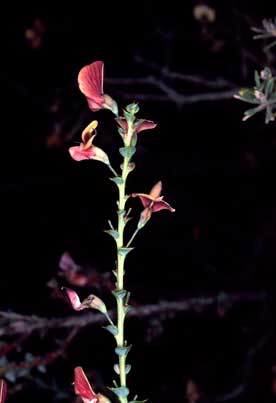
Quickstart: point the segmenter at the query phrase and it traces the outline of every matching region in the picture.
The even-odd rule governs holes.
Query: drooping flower
[[[74,310],[79,311],[86,309],[91,308],[98,310],[104,314],[108,313],[107,312],[106,306],[102,300],[96,296],[92,294],[87,297],[82,303],[77,293],[74,291],[66,287],[62,287],[65,292],[71,305]]]
[[[101,109],[108,109],[112,111],[115,115],[118,115],[118,107],[116,101],[112,99],[109,95],[105,94],[103,90],[104,62],[100,61],[96,61],[86,66],[81,69],[78,76],[78,81],[79,87],[82,93],[86,96],[89,107],[92,111],[97,111]]]
[[[76,367],[74,371],[74,388],[75,394],[80,396],[84,403],[97,403],[98,399],[97,395],[93,390],[82,368],[80,367]]]
[[[82,143],[78,146],[70,147],[69,152],[72,158],[77,161],[80,161],[88,159],[92,159],[100,161],[108,165],[110,165],[109,159],[106,153],[101,149],[97,147],[92,144],[94,139],[96,135],[96,129],[98,125],[98,121],[94,120],[83,130],[82,135]]]
[[[132,130],[129,134],[128,131],[128,124],[127,120],[123,117],[119,117],[115,119],[120,127],[121,129],[121,134],[126,144],[130,144],[133,136],[138,133],[142,131],[147,130],[154,129],[157,125],[155,122],[147,120],[141,119],[136,120],[133,125]]]
[[[0,380],[0,403],[5,403],[5,401],[7,393],[7,385],[5,380],[1,379]]]
[[[139,197],[145,209],[142,211],[138,225],[139,228],[142,228],[147,222],[150,219],[153,212],[157,212],[166,209],[172,212],[176,211],[168,203],[163,200],[163,196],[161,196],[162,188],[162,182],[160,181],[154,185],[149,194],[138,193],[134,193],[130,196],[135,197]]]

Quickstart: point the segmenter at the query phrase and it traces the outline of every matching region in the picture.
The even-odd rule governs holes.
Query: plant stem
[[[136,229],[129,241],[126,246],[127,247],[129,247],[137,234],[139,232],[140,228],[136,228]]]
[[[116,178],[118,176],[117,172],[115,170],[111,165],[112,164],[108,164],[108,166],[111,171],[115,176]]]
[[[124,156],[124,160],[122,170],[122,175],[123,183],[118,185],[119,191],[118,214],[118,232],[119,236],[116,243],[117,243],[117,291],[121,291],[124,290],[124,266],[125,256],[120,253],[120,249],[124,247],[124,239],[125,217],[125,210],[126,196],[125,191],[126,181],[128,173],[128,166],[130,158]],[[126,315],[124,307],[124,298],[117,298],[117,323],[118,333],[116,337],[117,343],[117,347],[125,347],[124,334],[124,320]],[[119,358],[120,382],[120,387],[126,387],[126,355],[120,355]],[[120,397],[119,399],[121,403],[127,403],[127,397]]]

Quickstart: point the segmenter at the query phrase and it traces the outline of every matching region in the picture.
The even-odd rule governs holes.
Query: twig
[[[1,331],[1,335],[13,335],[36,331],[48,330],[58,328],[68,328],[78,326],[79,328],[98,323],[103,323],[105,319],[102,314],[88,313],[84,313],[60,318],[50,319],[43,317],[23,315],[17,313],[0,311],[0,318],[7,320],[7,324],[2,324]],[[130,317],[144,317],[165,314],[189,311],[199,311],[207,308],[213,305],[217,305],[218,300],[217,296],[211,296],[209,297],[198,297],[177,301],[162,301],[156,304],[145,305],[140,307],[133,307],[129,314]],[[265,302],[268,298],[266,293],[240,293],[238,294],[228,294],[230,304],[240,303]],[[109,314],[112,319],[114,317],[115,311],[110,311]]]

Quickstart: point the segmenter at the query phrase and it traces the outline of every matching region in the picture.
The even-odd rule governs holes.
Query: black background
[[[261,42],[253,42],[249,24],[240,15],[249,16],[257,26],[264,17],[273,17],[274,9],[264,2],[210,2],[217,12],[217,20],[210,29],[215,37],[226,41],[221,51],[211,53],[209,43],[202,38],[199,24],[193,17],[194,1],[172,2],[162,5],[158,2],[64,4],[20,5],[4,10],[1,17],[1,109],[0,208],[1,260],[0,303],[2,310],[10,309],[24,313],[51,316],[70,313],[64,301],[50,299],[46,283],[57,273],[60,255],[67,250],[79,264],[90,265],[101,271],[113,269],[115,254],[112,242],[103,232],[114,213],[116,194],[106,167],[95,161],[78,163],[70,159],[68,149],[79,136],[57,148],[46,147],[46,139],[54,124],[49,108],[55,98],[59,96],[70,124],[87,103],[75,84],[80,67],[95,60],[104,60],[106,77],[140,77],[147,71],[133,59],[136,53],[161,65],[168,63],[173,70],[213,78],[223,76],[241,86],[253,84],[253,69],[264,67],[249,61],[249,72],[244,77],[241,73],[241,47],[246,46],[262,60]],[[131,359],[135,368],[130,381],[139,392],[139,397],[149,396],[150,400],[169,401],[185,401],[185,380],[190,377],[196,380],[207,400],[231,391],[241,380],[242,366],[249,347],[274,326],[275,219],[275,129],[273,123],[266,127],[261,116],[257,116],[245,123],[241,122],[244,105],[231,99],[217,102],[203,102],[178,108],[171,102],[140,101],[140,116],[158,122],[156,130],[141,133],[135,161],[137,168],[129,178],[129,191],[148,192],[154,183],[162,178],[165,198],[177,211],[173,214],[162,212],[155,215],[136,241],[137,248],[128,259],[126,281],[137,302],[146,303],[227,292],[266,291],[272,296],[268,306],[244,305],[231,310],[223,319],[218,316],[215,307],[202,313],[185,313],[164,321],[164,333],[151,343],[146,343],[144,337],[147,321],[130,320],[129,331],[134,347]],[[91,328],[82,332],[68,354],[69,363],[52,364],[49,368],[67,387],[72,379],[72,369],[76,365],[98,369],[106,384],[110,385],[112,348],[110,338]],[[275,341],[273,336],[257,358],[245,394],[233,402],[274,401],[269,386]],[[118,165],[117,149],[120,143],[111,112],[101,111],[96,114],[88,111],[86,124],[96,117],[100,123],[98,142]],[[37,16],[45,23],[46,30],[43,46],[32,50],[23,33]],[[174,32],[173,42],[169,48],[170,56],[159,32]],[[113,96],[122,108],[125,103],[114,89],[105,85],[106,92]],[[42,399],[41,395],[29,385],[28,399]],[[136,215],[141,210],[137,200],[133,204]],[[194,237],[194,228],[199,229],[199,240]],[[196,91],[187,85],[182,92]]]

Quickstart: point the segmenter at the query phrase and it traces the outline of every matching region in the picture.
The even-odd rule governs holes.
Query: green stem
[[[140,230],[140,228],[136,228],[136,229],[129,241],[126,246],[127,247],[129,247],[137,234]]]
[[[109,169],[110,169],[115,176],[116,178],[118,176],[117,172],[115,170],[111,165],[112,164],[108,164]]]
[[[122,169],[122,175],[123,183],[117,186],[119,190],[118,213],[118,232],[119,236],[116,243],[117,243],[117,291],[121,291],[124,290],[124,266],[125,256],[122,256],[119,252],[120,248],[124,248],[124,243],[125,213],[123,213],[125,210],[125,204],[127,199],[125,192],[126,181],[128,173],[129,158],[125,156]],[[117,347],[125,347],[124,334],[124,321],[125,317],[124,300],[123,298],[117,298],[117,323],[118,333],[116,337]],[[121,387],[126,387],[126,356],[119,356],[120,384]],[[125,403],[128,401],[127,397],[120,397],[119,399],[121,403]]]

